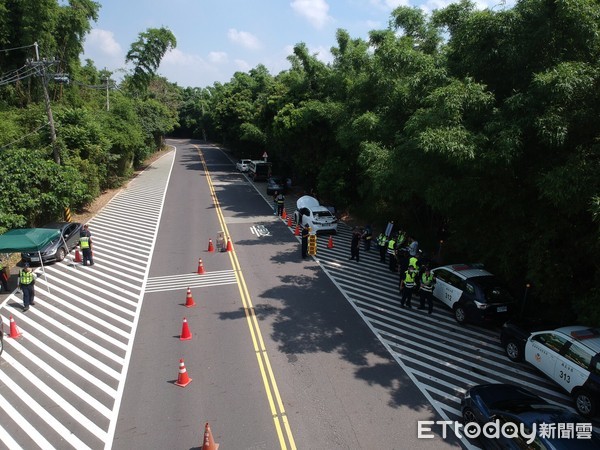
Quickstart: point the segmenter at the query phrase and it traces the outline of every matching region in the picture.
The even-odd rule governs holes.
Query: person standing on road
[[[378,237],[377,239],[377,243],[379,248],[380,262],[385,263],[386,254],[387,248],[387,238],[384,232],[381,232]]]
[[[395,237],[391,236],[387,244],[387,253],[389,257],[389,269],[392,273],[397,271],[396,246],[396,242]]]
[[[283,194],[284,193],[278,193],[280,194],[276,195],[275,201],[277,206],[277,214],[278,216],[282,216],[284,208],[284,204],[285,198]]]
[[[369,252],[371,247],[372,239],[372,229],[370,224],[367,224],[364,229],[362,234],[362,238],[364,241],[364,251]]]
[[[402,279],[400,288],[401,290],[401,306],[411,308],[412,294],[415,286],[416,270],[410,265],[408,269],[404,274],[404,278]]]
[[[435,285],[435,280],[433,276],[430,271],[429,267],[425,267],[424,272],[421,277],[420,287],[419,291],[420,295],[420,305],[418,309],[424,309],[426,300],[428,304],[428,314],[432,314],[433,308],[433,296],[432,292]]]
[[[278,191],[275,191],[274,195],[273,196],[273,215],[276,215],[277,213],[277,201]]]
[[[359,263],[359,255],[360,245],[361,233],[356,227],[353,231],[351,243],[351,255],[350,260],[355,260]]]
[[[23,312],[27,311],[30,305],[33,306],[35,305],[34,301],[35,293],[34,288],[36,277],[28,263],[25,263],[24,268],[19,272],[18,286],[21,290],[23,294]]]
[[[305,224],[302,230],[301,237],[301,243],[302,259],[307,258],[308,254],[308,243],[309,229],[309,225]]]
[[[93,256],[92,252],[93,248],[91,233],[87,224],[83,228],[83,229],[80,233],[80,237],[79,241],[82,252],[83,265],[86,266],[88,262],[90,266],[94,265]]]
[[[7,292],[9,291],[8,282],[8,281],[10,274],[10,270],[8,265],[9,264],[1,260],[0,261],[0,281],[2,288],[3,289]]]
[[[417,257],[418,253],[418,241],[415,240],[414,237],[410,236],[409,239],[409,244],[408,248],[410,256],[413,257]]]

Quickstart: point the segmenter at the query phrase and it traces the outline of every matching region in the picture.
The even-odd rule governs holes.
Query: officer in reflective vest
[[[416,270],[411,266],[409,266],[408,270],[405,271],[404,277],[401,283],[401,306],[411,308],[411,304],[412,294],[415,287],[415,281],[417,274]]]
[[[93,246],[91,234],[89,231],[88,225],[84,225],[84,229],[80,233],[80,239],[79,241],[82,252],[82,260],[83,260],[82,264],[85,266],[89,262],[90,266],[94,264],[93,258],[92,247]]]
[[[23,294],[23,310],[24,312],[28,310],[30,305],[34,306],[34,295],[35,297],[34,286],[36,277],[28,263],[25,263],[25,267],[20,271],[19,276],[18,284]]]
[[[389,255],[389,270],[393,272],[397,272],[396,245],[395,247],[396,242],[395,237],[391,237],[387,245],[387,255]]]
[[[277,215],[280,216],[283,214],[284,206],[284,202],[285,198],[283,194],[281,193],[279,193],[276,197],[275,202],[276,200],[277,210]]]
[[[420,298],[420,305],[418,309],[424,309],[426,300],[428,304],[428,314],[432,314],[433,308],[433,289],[435,285],[435,279],[433,275],[430,271],[429,267],[425,267],[425,270],[421,277],[420,290],[419,288]]]

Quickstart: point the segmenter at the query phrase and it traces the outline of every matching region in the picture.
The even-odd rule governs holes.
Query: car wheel
[[[521,349],[518,344],[515,340],[510,340],[506,343],[505,348],[505,350],[506,354],[511,361],[517,362],[522,360],[523,358]]]
[[[456,321],[460,324],[464,324],[466,321],[466,312],[463,306],[461,305],[456,305],[454,308],[454,313]]]
[[[588,417],[594,415],[596,410],[596,402],[595,397],[591,396],[589,392],[583,389],[580,389],[575,392],[574,396],[575,400],[575,406],[578,413],[584,416]]]
[[[471,408],[465,407],[462,412],[463,422],[464,425],[474,422],[477,423],[477,419],[475,414],[473,410]]]
[[[61,247],[57,250],[56,255],[56,261],[61,261],[65,258],[66,254],[65,249],[62,247]]]

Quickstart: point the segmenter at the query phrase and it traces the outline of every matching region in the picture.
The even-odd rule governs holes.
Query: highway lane
[[[302,261],[297,242],[281,221],[276,220],[262,197],[244,177],[236,173],[223,151],[213,146],[179,144],[168,189],[116,430],[113,448],[187,448],[200,443],[204,422],[210,422],[215,438],[224,448],[371,448],[375,445],[381,448],[440,448],[454,444],[416,439],[416,419],[437,417],[425,400],[333,284],[314,261]],[[198,307],[184,309],[185,289],[181,283],[176,290],[164,284],[172,275],[192,276],[200,256],[208,275],[234,269],[238,283],[191,288]],[[234,253],[207,253],[207,242],[226,228],[232,239]],[[178,358],[183,357],[192,383],[183,389],[167,382],[175,379]],[[194,335],[191,341],[182,342],[177,339],[185,315]],[[263,225],[271,234],[259,237],[251,231],[253,226]]]

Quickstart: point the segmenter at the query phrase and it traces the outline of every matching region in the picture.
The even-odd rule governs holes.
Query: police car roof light
[[[581,340],[594,338],[600,336],[600,330],[596,329],[589,328],[589,329],[571,331],[571,337],[576,338],[574,339]]]

